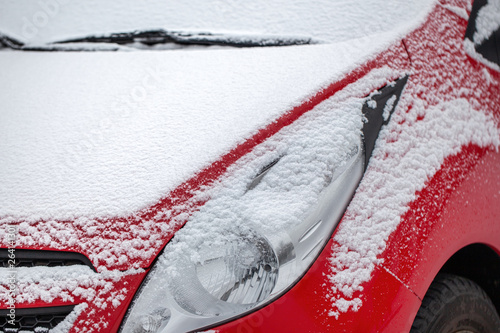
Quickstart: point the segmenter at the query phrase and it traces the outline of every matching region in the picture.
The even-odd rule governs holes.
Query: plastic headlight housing
[[[204,329],[251,311],[270,302],[290,288],[307,270],[327,242],[351,198],[362,176],[364,169],[364,155],[360,138],[359,143],[347,148],[350,152],[346,162],[334,170],[330,181],[321,193],[317,204],[311,209],[301,223],[291,228],[271,233],[250,227],[242,227],[235,229],[221,230],[218,241],[191,243],[189,238],[179,239],[177,246],[184,246],[194,250],[167,260],[163,254],[149,274],[133,304],[122,328],[122,332],[184,332]],[[168,257],[168,245],[165,251]]]

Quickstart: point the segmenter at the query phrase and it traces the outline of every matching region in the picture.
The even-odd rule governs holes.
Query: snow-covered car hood
[[[376,43],[367,39],[326,45],[175,52],[0,52],[2,67],[0,129],[0,220],[2,224],[19,223],[18,247],[76,250],[81,247],[104,256],[103,250],[114,251],[109,239],[114,237],[121,247],[131,247],[125,240],[147,239],[143,252],[137,250],[136,257],[151,258],[149,242],[162,243],[166,240],[151,238],[143,229],[148,227],[142,215],[154,211],[153,206],[166,199],[180,186],[258,133],[262,129],[361,65],[394,42],[394,36],[386,35],[379,38]],[[96,248],[84,243],[91,239]]]
[[[135,2],[126,7],[104,2],[80,4],[60,0],[48,7],[44,4],[28,5],[22,2],[0,2],[0,31],[27,44],[42,44],[85,35],[153,28],[239,33],[309,36],[331,44],[264,48],[121,52],[0,52],[1,79],[0,87],[0,225],[14,225],[18,228],[17,247],[74,251],[86,254],[97,267],[103,265],[109,268],[147,267],[176,230],[175,217],[185,222],[185,199],[193,188],[218,177],[225,168],[256,145],[255,139],[265,140],[262,130],[277,123],[283,126],[291,121],[285,117],[299,107],[304,112],[312,108],[311,100],[383,51],[398,45],[399,40],[424,20],[434,1],[392,5],[379,1],[365,0],[361,17],[358,6],[340,2],[322,1],[310,11],[308,2],[278,2],[226,7],[221,20],[218,2],[200,2],[196,12],[185,11],[183,2],[154,1],[137,11]],[[0,227],[0,237],[5,234],[5,229]],[[374,18],[372,12],[382,14]]]
[[[58,53],[25,53],[11,52],[0,54],[3,77],[0,86],[3,95],[0,119],[0,154],[2,162],[0,169],[0,216],[17,220],[32,221],[53,219],[106,218],[126,215],[153,205],[195,174],[253,135],[259,130],[364,62],[382,47],[379,43],[359,40],[338,45],[320,45],[295,47],[179,52]]]
[[[255,146],[255,140],[263,129],[281,121],[296,108],[311,109],[310,100],[329,87],[351,75],[385,49],[398,48],[397,54],[405,53],[399,40],[405,32],[395,32],[332,44],[279,47],[182,51],[101,52],[0,52],[0,62],[2,67],[0,129],[0,224],[16,224],[18,229],[17,247],[74,251],[86,254],[96,267],[121,268],[147,266],[186,218],[185,197],[190,195],[191,187],[206,184],[204,178],[214,179],[225,170],[217,165],[231,163]],[[389,71],[386,79],[394,79],[398,74]]]

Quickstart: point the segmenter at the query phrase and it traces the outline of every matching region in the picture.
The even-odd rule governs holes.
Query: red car
[[[226,1],[203,2],[173,14],[158,0],[140,21],[141,5],[129,3],[137,21],[119,13],[114,3],[101,5],[51,0],[28,6],[24,2],[0,4],[0,64],[0,163],[0,331],[7,332],[411,332],[500,332],[500,2],[496,0],[430,0],[407,4],[365,0],[357,5],[335,1],[312,4],[295,1],[257,6]],[[165,15],[179,26],[179,30],[158,29]],[[139,30],[115,33],[139,21]],[[194,17],[192,26],[184,25],[186,17]],[[226,21],[239,29],[222,29]],[[332,23],[330,13],[343,24]]]

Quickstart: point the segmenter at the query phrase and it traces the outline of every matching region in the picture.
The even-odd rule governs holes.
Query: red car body
[[[351,311],[340,314],[338,318],[325,316],[324,312],[328,305],[323,294],[331,268],[330,257],[334,248],[339,245],[332,239],[310,270],[297,285],[276,302],[250,315],[217,328],[221,332],[252,332],[285,331],[320,332],[325,331],[348,332],[409,332],[422,300],[435,276],[455,254],[464,249],[470,249],[473,260],[481,261],[482,251],[491,251],[492,261],[485,260],[482,264],[491,265],[488,271],[498,277],[498,256],[500,252],[500,209],[498,202],[500,195],[500,156],[497,150],[467,144],[457,155],[449,156],[412,203],[395,231],[391,234],[381,258],[383,262],[374,271],[370,281],[364,284],[361,296],[365,302],[357,312]],[[480,99],[486,109],[491,111],[498,120],[500,116],[500,75],[467,55],[462,46],[468,21],[441,7],[437,7],[423,26],[404,38],[401,45],[396,45],[388,57],[381,56],[374,64],[367,64],[375,67],[393,61],[399,55],[408,55],[407,62],[401,61],[402,65],[413,71],[403,94],[414,94],[425,100],[425,93],[418,92],[420,87],[431,90],[437,90],[446,84],[447,76],[453,77],[454,85],[444,95],[450,97],[462,87],[470,88],[468,98],[480,91]],[[476,83],[483,81],[481,70],[487,70],[496,82],[491,85]],[[478,269],[470,266],[461,270],[457,267],[457,272]],[[462,265],[471,265],[470,259],[462,261]],[[492,295],[498,303],[498,291]],[[457,4],[452,0],[443,3]]]
[[[325,288],[332,273],[332,257],[344,245],[335,237],[339,231],[351,226],[343,219],[315,262],[300,280],[278,299],[253,312],[210,329],[219,332],[405,332],[409,331],[425,294],[438,272],[443,271],[466,275],[480,284],[489,279],[499,279],[500,255],[500,154],[495,146],[481,147],[472,143],[462,146],[458,153],[446,157],[438,170],[428,180],[425,187],[417,193],[386,242],[385,248],[379,255],[369,280],[362,283],[362,290],[357,290],[349,297],[362,299],[361,307],[328,315],[332,299],[336,298],[331,289]],[[420,100],[428,107],[435,105],[437,100],[466,99],[492,116],[498,124],[500,120],[500,73],[471,57],[464,48],[463,41],[469,21],[449,8],[458,8],[471,14],[466,1],[452,0],[441,0],[422,25],[370,61],[318,93],[310,100],[288,112],[277,121],[269,125],[169,194],[166,199],[143,211],[139,219],[126,217],[102,221],[98,231],[116,242],[147,237],[127,231],[148,221],[154,221],[157,212],[167,207],[175,211],[175,207],[188,200],[192,190],[213,182],[231,165],[254,147],[296,120],[319,103],[366,76],[371,70],[388,66],[409,74],[402,100]],[[117,277],[103,277],[93,299],[60,296],[48,303],[38,299],[34,302],[26,301],[15,306],[19,309],[39,307],[86,304],[86,308],[78,315],[70,332],[117,332],[137,291],[159,253],[181,226],[166,234],[153,223],[148,223],[149,235],[162,235],[161,245],[148,254],[148,258],[130,258],[127,263],[109,265],[105,262],[93,262],[94,266],[104,267],[108,270],[128,270],[137,262],[145,271]],[[65,251],[77,252],[87,256],[99,250],[99,243],[90,241],[94,248],[85,248],[77,244],[64,247]],[[499,306],[500,286],[496,280],[496,288],[485,286],[490,298]],[[99,300],[119,297],[122,301],[117,307],[101,306]],[[24,249],[61,251],[61,248],[34,243]],[[395,113],[405,113],[413,106],[409,103],[399,103]],[[77,234],[82,234],[78,226],[67,220],[67,227]],[[7,240],[2,240],[1,247],[8,248]],[[7,303],[2,301],[1,308],[7,310]],[[396,142],[400,133],[393,133]],[[372,172],[370,164],[366,172]],[[29,237],[21,233],[19,237]]]

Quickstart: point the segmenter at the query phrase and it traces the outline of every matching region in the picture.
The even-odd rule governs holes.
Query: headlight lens
[[[230,178],[225,186],[225,194],[218,193],[193,216],[168,245],[149,274],[133,304],[121,332],[184,332],[202,329],[250,311],[271,301],[290,288],[308,269],[328,240],[351,198],[362,176],[364,169],[364,156],[360,133],[362,100],[355,100],[354,105],[359,112],[353,112],[353,104],[348,104],[337,113],[320,113],[316,124],[326,124],[330,130],[336,126],[342,129],[314,139],[314,134],[326,130],[315,126],[315,120],[308,119],[304,131],[289,128],[289,133],[254,151],[253,158],[260,167],[270,163],[272,167],[248,176],[254,162],[250,159],[239,164],[243,171],[233,170],[233,179],[247,178],[244,188],[237,184],[233,187]],[[297,140],[295,132],[304,140]],[[326,104],[325,111],[333,106]],[[282,138],[290,138],[287,143]]]
[[[169,291],[179,306],[190,313],[202,316],[221,316],[244,312],[267,298],[275,286],[278,275],[278,260],[271,245],[266,239],[251,232],[235,235],[229,241],[217,247],[202,245],[199,249],[200,259],[197,263],[193,263],[188,256],[183,256],[179,262],[180,271],[172,277]]]

